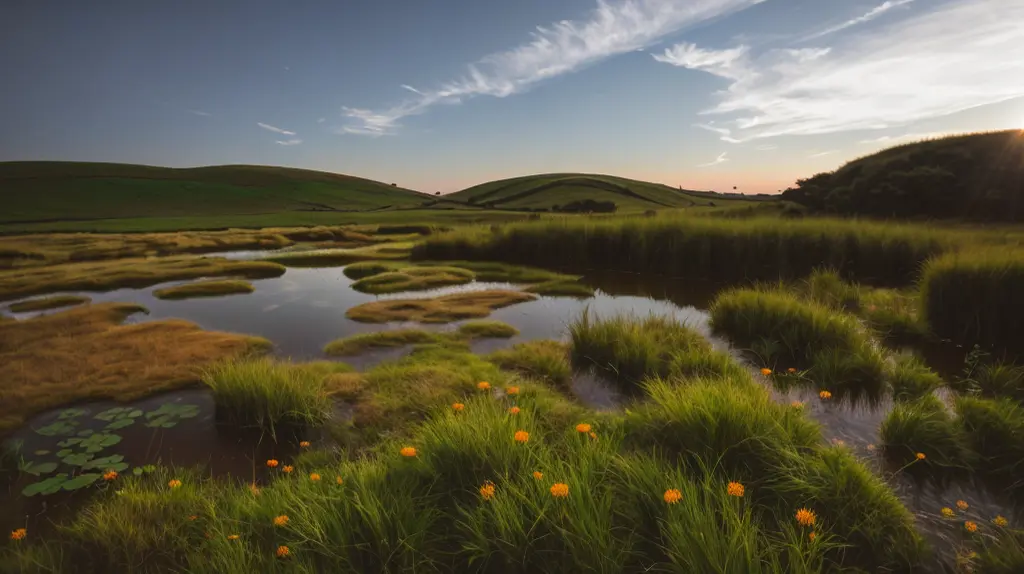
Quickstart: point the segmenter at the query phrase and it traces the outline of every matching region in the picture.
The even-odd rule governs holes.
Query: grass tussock
[[[445,323],[465,319],[484,318],[496,309],[535,299],[535,295],[519,291],[503,290],[486,290],[484,291],[471,291],[423,299],[394,299],[382,300],[361,304],[348,310],[345,316],[356,321],[370,323],[383,323],[393,321],[413,321],[425,323]]]
[[[589,286],[573,281],[551,281],[530,286],[525,290],[529,292],[549,296],[567,296],[579,298],[588,298],[594,296],[595,290]]]
[[[571,355],[573,363],[578,366],[594,365],[612,374],[619,383],[627,387],[634,387],[647,376],[666,377],[670,376],[697,377],[718,375],[745,376],[745,370],[729,356],[713,350],[710,344],[700,333],[669,317],[651,315],[642,319],[627,315],[618,315],[608,318],[592,317],[588,309],[570,324],[569,329],[572,340]]]
[[[962,428],[940,399],[930,394],[914,399],[897,402],[880,426],[880,436],[886,456],[891,462],[917,477],[945,478],[951,475],[962,474],[976,463]],[[917,453],[922,453],[927,457],[918,461]]]
[[[455,267],[414,267],[410,266],[395,270],[383,272],[365,277],[354,282],[351,287],[358,291],[376,294],[384,294],[411,291],[424,290],[437,287],[464,284],[471,282],[474,278],[473,272]]]
[[[203,297],[212,297],[236,294],[252,293],[255,289],[250,282],[241,280],[213,280],[209,281],[203,281],[158,289],[153,292],[154,296],[160,299],[176,300]]]
[[[518,329],[506,323],[500,321],[486,320],[477,320],[473,321],[468,321],[459,326],[458,331],[459,334],[470,338],[510,338],[519,334]]]
[[[218,418],[241,426],[253,426],[273,432],[283,426],[308,426],[317,425],[325,421],[330,413],[331,403],[324,382],[324,377],[314,369],[307,369],[265,358],[245,358],[215,364],[203,369],[202,381],[212,392],[216,405]]]
[[[911,343],[929,339],[931,334],[926,324],[920,318],[917,295],[915,291],[859,286],[844,280],[838,272],[832,269],[818,269],[796,286],[795,291],[816,302],[836,310],[857,315],[885,341],[895,344]]]
[[[975,249],[934,258],[925,265],[920,281],[920,298],[925,321],[936,334],[960,341],[977,342],[1011,346],[1024,342],[1024,300],[1019,295],[1024,284],[1024,249],[992,248],[983,250]]]
[[[9,310],[15,313],[48,310],[58,308],[85,304],[91,301],[90,297],[71,295],[58,295],[54,296],[39,298],[13,303],[8,306]]]
[[[348,265],[343,269],[343,273],[351,279],[356,280],[403,268],[409,265],[406,261],[389,261],[371,260],[356,262]]]
[[[978,457],[978,470],[999,479],[1018,481],[1024,479],[1024,407],[1012,399],[985,399],[973,397],[962,397],[956,401],[955,408],[958,419],[969,444]]]
[[[509,338],[518,334],[518,330],[508,324],[497,321],[470,321],[460,326],[456,332],[436,332],[410,328],[396,329],[356,335],[334,341],[325,346],[324,351],[326,355],[341,356],[356,355],[375,348],[395,348],[410,345],[425,345],[430,344],[441,345],[464,342],[476,338]]]
[[[141,288],[169,281],[210,277],[239,276],[251,279],[277,277],[285,273],[285,268],[277,264],[261,261],[247,261],[208,257],[184,257],[179,256],[148,259],[123,259],[103,261],[72,263],[43,267],[13,269],[0,272],[0,300],[10,299],[43,293],[62,291],[105,291],[123,287]]]
[[[469,261],[457,260],[436,262],[417,260],[417,265],[442,265],[456,267],[473,271],[478,281],[495,282],[524,283],[543,283],[548,282],[571,281],[577,279],[577,276],[569,275],[537,268],[501,263],[501,259],[494,261]]]
[[[106,303],[85,306],[21,321],[0,323],[0,364],[5,365],[5,383],[0,390],[0,430],[8,430],[20,424],[24,418],[45,410],[77,400],[107,398],[123,401],[200,382],[196,368],[222,359],[269,348],[270,343],[264,339],[234,334],[205,331],[192,323],[180,320],[164,320],[128,325],[120,325],[126,316],[146,310],[141,305]]]
[[[892,388],[893,399],[897,401],[915,400],[930,395],[944,384],[941,377],[912,355],[901,355],[895,357],[888,370],[889,381]]]
[[[519,372],[532,379],[544,381],[557,387],[565,389],[569,386],[572,376],[572,367],[570,363],[568,346],[558,341],[548,340],[540,340],[515,344],[512,348],[499,350],[487,355],[487,360],[503,369]]]

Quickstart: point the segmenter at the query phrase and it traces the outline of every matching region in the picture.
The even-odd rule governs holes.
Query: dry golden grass
[[[210,257],[177,256],[143,259],[125,259],[72,263],[42,267],[30,267],[0,271],[0,300],[12,299],[36,294],[60,291],[100,291],[123,287],[144,287],[171,280],[224,276],[242,276],[248,278],[264,278],[281,276],[286,270],[283,266],[265,261],[247,261]]]
[[[269,261],[292,267],[317,267],[342,266],[358,262],[386,259],[401,259],[407,257],[412,245],[383,243],[372,246],[352,249],[323,249],[291,252],[275,254],[265,258],[264,261]]]
[[[328,375],[324,378],[324,385],[329,395],[345,400],[353,399],[359,396],[362,392],[366,383],[364,375],[360,373],[336,373]]]
[[[90,297],[71,295],[58,295],[56,296],[33,299],[19,302],[9,305],[10,311],[19,313],[22,312],[37,311],[53,309],[62,307],[78,305],[90,302]]]
[[[208,297],[235,294],[252,293],[255,289],[250,282],[241,280],[212,280],[208,281],[202,281],[154,290],[153,295],[161,299],[183,299],[199,297]]]
[[[349,309],[346,315],[352,320],[370,323],[383,323],[393,321],[413,321],[425,323],[445,323],[465,319],[488,317],[492,310],[535,299],[535,295],[519,291],[505,290],[486,290],[452,294],[433,298],[419,299],[399,299],[381,300],[362,304]]]
[[[31,415],[57,406],[82,400],[106,398],[122,401],[199,382],[198,368],[218,360],[269,348],[270,343],[264,339],[236,334],[205,331],[194,324],[183,320],[166,320],[121,326],[124,317],[146,309],[135,304],[105,303],[85,306],[22,321],[7,321],[0,323],[0,362],[3,366],[3,382],[0,388],[0,432],[14,428]]]

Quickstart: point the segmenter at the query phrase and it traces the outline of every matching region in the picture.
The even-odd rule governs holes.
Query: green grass
[[[917,477],[945,478],[952,474],[963,475],[977,464],[962,428],[940,400],[931,394],[919,398],[897,402],[880,426],[880,435],[884,452],[890,461]],[[917,453],[923,453],[926,458],[920,461],[916,458]]]
[[[88,297],[72,295],[59,295],[34,299],[13,303],[8,306],[9,310],[16,313],[34,311],[48,310],[63,307],[79,305],[88,303],[92,300]]]
[[[488,320],[478,320],[474,321],[468,321],[459,326],[458,334],[472,338],[510,338],[519,334],[518,329],[504,322]]]
[[[234,294],[241,294],[252,293],[255,289],[250,282],[239,280],[213,280],[209,281],[202,281],[170,287],[158,289],[152,293],[159,299],[167,299],[174,300],[201,297],[213,297]]]
[[[392,271],[387,271],[365,277],[354,282],[351,287],[358,291],[376,294],[384,294],[408,291],[426,290],[437,287],[470,283],[474,278],[473,272],[455,267],[448,267],[432,266],[430,267],[407,267]]]
[[[889,369],[889,380],[892,388],[894,400],[899,401],[914,400],[930,395],[937,389],[943,385],[943,381],[941,377],[916,358],[910,355],[901,355],[895,359]]]
[[[583,284],[572,281],[551,281],[530,286],[525,290],[529,292],[547,296],[569,296],[579,298],[586,298],[593,297],[595,292],[594,289]]]
[[[418,261],[417,265],[442,265],[467,269],[474,272],[478,281],[495,282],[526,283],[539,283],[565,281],[572,281],[579,277],[532,267],[512,265],[498,262],[484,261],[470,261],[454,260],[433,262],[427,261]]]
[[[581,367],[594,365],[610,373],[618,383],[626,388],[633,388],[646,377],[666,377],[671,375],[689,377],[732,374],[740,377],[746,372],[727,355],[712,350],[710,343],[694,330],[668,317],[651,315],[641,319],[628,315],[618,315],[604,319],[592,317],[590,311],[586,310],[568,326],[572,340],[571,355],[574,365]]]
[[[461,325],[455,333],[435,332],[410,328],[397,329],[357,335],[333,341],[324,347],[324,354],[336,356],[347,356],[356,355],[375,348],[395,348],[410,345],[422,345],[429,344],[442,345],[461,342],[476,338],[509,338],[518,334],[518,330],[510,325],[497,321],[470,321]]]
[[[569,360],[568,346],[558,341],[546,340],[538,340],[515,344],[512,348],[499,350],[485,356],[488,361],[504,369],[519,372],[533,379],[540,380],[562,389],[568,389],[572,376],[572,367]]]
[[[423,299],[391,299],[368,302],[349,309],[346,313],[347,317],[358,322],[373,323],[384,323],[394,321],[413,321],[427,323],[446,323],[466,319],[482,318],[488,316],[492,310],[536,299],[535,295],[519,291],[501,290],[488,290],[486,291],[470,291]]]
[[[941,336],[961,341],[986,343],[1012,347],[1024,341],[1024,323],[1018,319],[1024,315],[1024,301],[1019,295],[1024,279],[1024,249],[992,248],[984,250],[971,250],[947,255],[929,260],[924,268],[920,282],[920,298],[924,317],[931,330]]]
[[[254,426],[276,433],[280,427],[316,425],[324,422],[329,416],[331,405],[322,377],[315,372],[265,358],[229,361],[206,368],[201,379],[212,390],[218,418],[244,426]]]
[[[962,397],[955,402],[956,414],[971,447],[978,457],[978,470],[997,479],[1018,481],[1024,478],[1024,408],[1018,402],[1006,398],[992,400],[973,397]]]
[[[346,276],[354,280],[358,280],[383,273],[397,270],[406,267],[408,263],[401,261],[389,261],[371,260],[369,261],[359,261],[345,266],[343,272]]]
[[[1011,398],[1020,402],[1024,402],[1024,367],[997,362],[991,364],[981,365],[970,379],[970,386],[982,396],[990,398]]]

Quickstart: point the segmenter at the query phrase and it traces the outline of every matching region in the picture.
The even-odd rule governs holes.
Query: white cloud
[[[702,70],[723,77],[735,79],[743,72],[740,63],[750,49],[746,45],[741,45],[735,48],[717,51],[701,49],[694,44],[682,43],[666,49],[663,54],[654,54],[653,58],[657,61],[691,69]]]
[[[317,123],[324,123],[326,120],[326,118],[321,117],[316,120]]]
[[[188,110],[188,112],[195,115],[204,117],[208,117],[212,116],[212,114],[204,111],[198,110]]]
[[[286,130],[267,124],[258,121],[257,125],[262,128],[282,135],[290,136],[294,136],[297,134],[295,132]]]
[[[758,151],[768,151],[778,149],[778,146],[774,145],[761,145],[754,148]]]
[[[901,143],[938,138],[950,135],[950,132],[925,132],[923,133],[908,133],[896,136],[886,135],[874,138],[859,141],[860,144],[870,145],[875,144],[896,145]]]
[[[546,26],[538,26],[530,41],[509,50],[489,55],[467,68],[465,75],[431,90],[420,90],[403,84],[404,89],[413,93],[416,97],[395,106],[380,110],[344,107],[342,114],[351,121],[339,130],[344,133],[378,136],[394,133],[404,118],[422,113],[437,104],[452,104],[477,96],[505,97],[526,90],[538,82],[581,69],[615,55],[631,52],[647,47],[658,40],[692,25],[757,4],[764,0],[622,0],[612,3],[607,0],[598,0],[596,8],[584,19],[571,21],[565,20]]]
[[[838,150],[829,150],[827,151],[826,151],[814,153],[808,156],[808,158],[815,158],[822,157],[838,153]]]
[[[709,167],[721,164],[730,160],[726,157],[728,152],[723,152],[714,160],[710,162],[703,164],[698,164],[697,167]]]
[[[276,143],[283,146],[289,146],[301,144],[303,140],[301,139],[290,139],[286,140],[276,140]]]
[[[804,38],[804,41],[814,39],[846,29],[872,20],[894,8],[908,4],[915,0],[888,0],[883,3],[875,7],[866,13],[858,17],[846,21],[840,24],[821,31]]]
[[[718,94],[721,101],[703,115],[728,115],[732,118],[715,125],[730,129],[729,139],[743,141],[783,135],[803,135],[895,127],[1024,96],[1024,0],[972,0],[965,2],[940,4],[936,9],[850,38],[827,49],[773,50],[754,57],[747,51],[742,57],[730,59],[735,49],[718,51],[719,57],[705,56],[702,61],[730,61],[729,66],[698,67],[729,80],[729,87]]]

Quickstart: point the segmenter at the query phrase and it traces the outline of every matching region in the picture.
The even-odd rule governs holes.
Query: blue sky
[[[128,162],[180,167],[234,163],[284,165],[353,174],[431,192],[449,192],[491,179],[555,171],[607,173],[698,189],[774,192],[802,178],[895,143],[948,133],[1024,127],[1024,0],[534,0],[334,1],[226,0],[210,1],[10,0],[0,8],[0,63],[5,87],[0,92],[0,161],[41,159]]]

